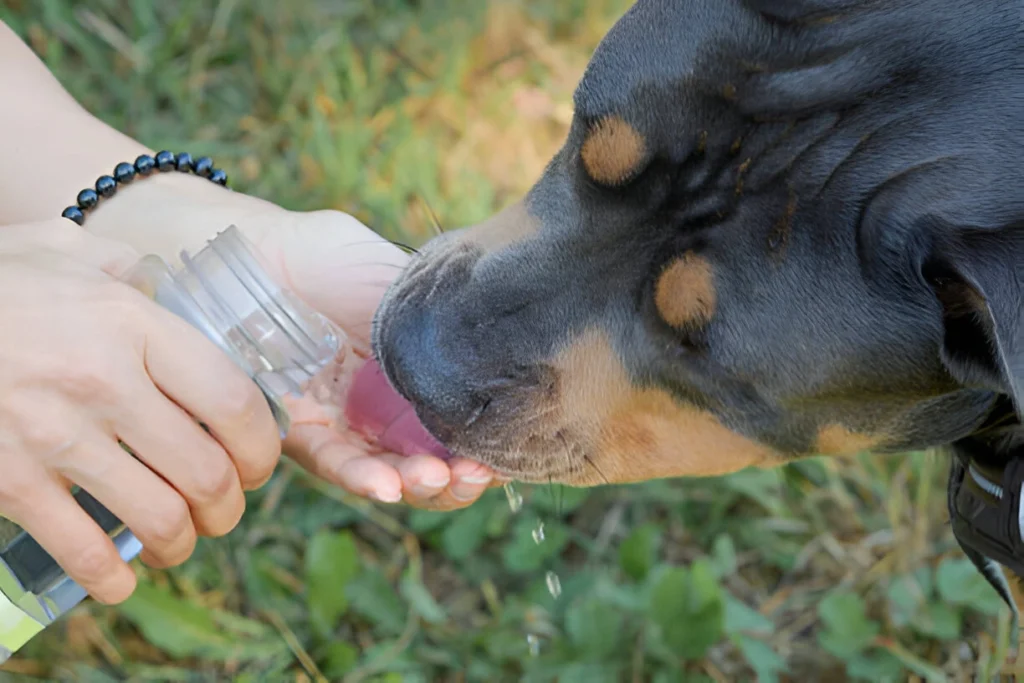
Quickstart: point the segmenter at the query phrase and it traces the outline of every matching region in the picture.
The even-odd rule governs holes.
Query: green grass
[[[90,681],[516,681],[893,680],[968,680],[975,666],[993,668],[1007,639],[1008,613],[957,550],[948,529],[944,497],[946,459],[937,454],[916,455],[804,461],[779,470],[743,472],[730,477],[595,489],[525,489],[526,506],[513,516],[499,489],[465,512],[441,514],[371,506],[311,480],[286,462],[266,488],[254,493],[241,527],[222,540],[201,542],[194,559],[172,571],[139,570],[140,589],[118,609],[86,604],[36,639],[0,672],[0,678]],[[625,7],[625,0],[422,1],[115,1],[5,0],[0,15],[31,43],[74,95],[98,116],[152,146],[208,152],[230,173],[234,187],[297,209],[336,208],[353,213],[388,237],[419,244],[430,235],[427,203],[448,227],[480,220],[526,189],[562,140],[569,118],[572,89],[598,39]],[[559,574],[564,592],[554,600],[544,584],[547,571]],[[526,633],[541,635],[540,656],[530,657]],[[530,534],[543,519],[547,541],[537,546]]]

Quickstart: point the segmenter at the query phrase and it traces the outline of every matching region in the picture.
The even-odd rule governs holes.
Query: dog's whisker
[[[351,269],[361,267],[386,267],[401,270],[406,268],[406,266],[398,264],[386,262],[372,262],[360,261],[362,262],[350,264],[345,266],[347,269]]]
[[[531,415],[524,417],[524,421],[533,421],[545,417],[558,410],[558,406],[550,406],[537,411]]]
[[[610,480],[606,477],[602,471],[597,465],[590,457],[590,456],[584,453],[582,456],[584,461],[594,469],[606,485],[610,485]]]
[[[445,232],[434,210],[426,200],[420,196],[419,199],[427,210],[431,218],[431,226],[436,234],[436,236],[440,236]]]
[[[404,250],[408,253],[415,254],[419,254],[419,250],[405,243],[394,240],[388,240],[388,242],[392,245]]]
[[[574,469],[576,464],[574,461],[571,448],[563,433],[560,430],[555,436],[562,444],[565,454],[565,461],[571,472]],[[562,513],[562,507],[564,503],[564,487],[559,486],[559,492],[563,495],[556,500],[556,514],[560,517]],[[553,475],[549,474],[549,478]]]
[[[385,289],[393,284],[393,280],[365,280],[363,281],[356,281],[351,284],[362,286]]]
[[[377,239],[361,240],[362,241],[349,242],[341,246],[350,247],[382,246],[398,246],[393,241],[383,237],[378,237]]]

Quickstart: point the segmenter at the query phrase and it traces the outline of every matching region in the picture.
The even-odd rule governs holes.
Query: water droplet
[[[532,536],[535,544],[539,544],[545,540],[544,524],[543,522],[539,522],[537,527],[532,531]]]
[[[552,571],[547,571],[545,578],[548,590],[552,597],[557,599],[560,595],[562,591],[560,580],[557,574]]]
[[[529,648],[530,655],[534,657],[539,656],[541,643],[539,637],[534,634],[527,634],[526,638]]]
[[[521,494],[516,491],[511,482],[510,482],[503,485],[510,508],[513,513],[517,513],[521,509],[523,502],[523,498]]]

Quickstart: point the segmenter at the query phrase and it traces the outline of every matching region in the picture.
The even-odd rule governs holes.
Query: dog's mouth
[[[396,390],[383,369],[375,359],[369,359],[354,374],[345,403],[345,417],[349,427],[362,434],[372,443],[382,449],[402,455],[430,454],[448,461],[454,453],[421,421],[413,404]],[[485,452],[474,448],[471,459],[491,466],[500,474],[520,477],[514,466],[501,467],[501,461],[504,455],[498,448]],[[448,441],[458,440],[453,433]],[[437,429],[446,433],[451,430]]]
[[[379,364],[371,357],[354,374],[345,402],[345,416],[349,427],[363,435],[382,449],[402,455],[429,454],[446,460],[451,457],[450,451],[428,431],[419,419],[412,404],[394,389]]]
[[[598,484],[601,478],[599,470],[586,477],[587,458],[579,456],[579,441],[569,429],[556,429],[549,434],[538,430],[526,438],[512,438],[508,435],[485,438],[475,429],[467,444],[467,435],[420,417],[413,403],[400,394],[376,359],[368,359],[354,374],[345,402],[344,411],[347,425],[382,450],[408,456],[427,453],[448,461],[455,455],[487,465],[501,477],[531,483],[593,479]]]

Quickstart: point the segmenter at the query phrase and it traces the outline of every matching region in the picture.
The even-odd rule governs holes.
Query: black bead
[[[118,183],[123,184],[127,184],[134,180],[135,174],[135,169],[133,165],[126,162],[121,162],[114,168],[113,176]]]
[[[163,172],[173,170],[175,161],[173,153],[164,149],[156,155],[155,160],[157,168]]]
[[[182,152],[177,155],[175,164],[178,171],[186,172],[192,170],[192,159],[190,154],[186,152]]]
[[[103,197],[107,198],[112,196],[116,193],[117,186],[116,182],[112,176],[104,175],[97,179],[95,187],[97,192]]]
[[[157,165],[153,157],[148,155],[140,155],[135,161],[134,166],[139,175],[145,176],[149,175]]]
[[[83,212],[92,208],[99,202],[99,197],[95,190],[87,188],[81,191],[77,196],[77,205]]]
[[[83,225],[85,218],[84,213],[77,206],[69,206],[61,213],[62,217],[69,219],[73,221],[80,226]]]
[[[208,179],[219,185],[226,186],[227,182],[227,175],[223,170],[219,169],[213,169]]]
[[[213,162],[210,157],[204,156],[194,161],[193,165],[193,169],[196,175],[203,177],[209,177],[211,172],[213,169]]]

